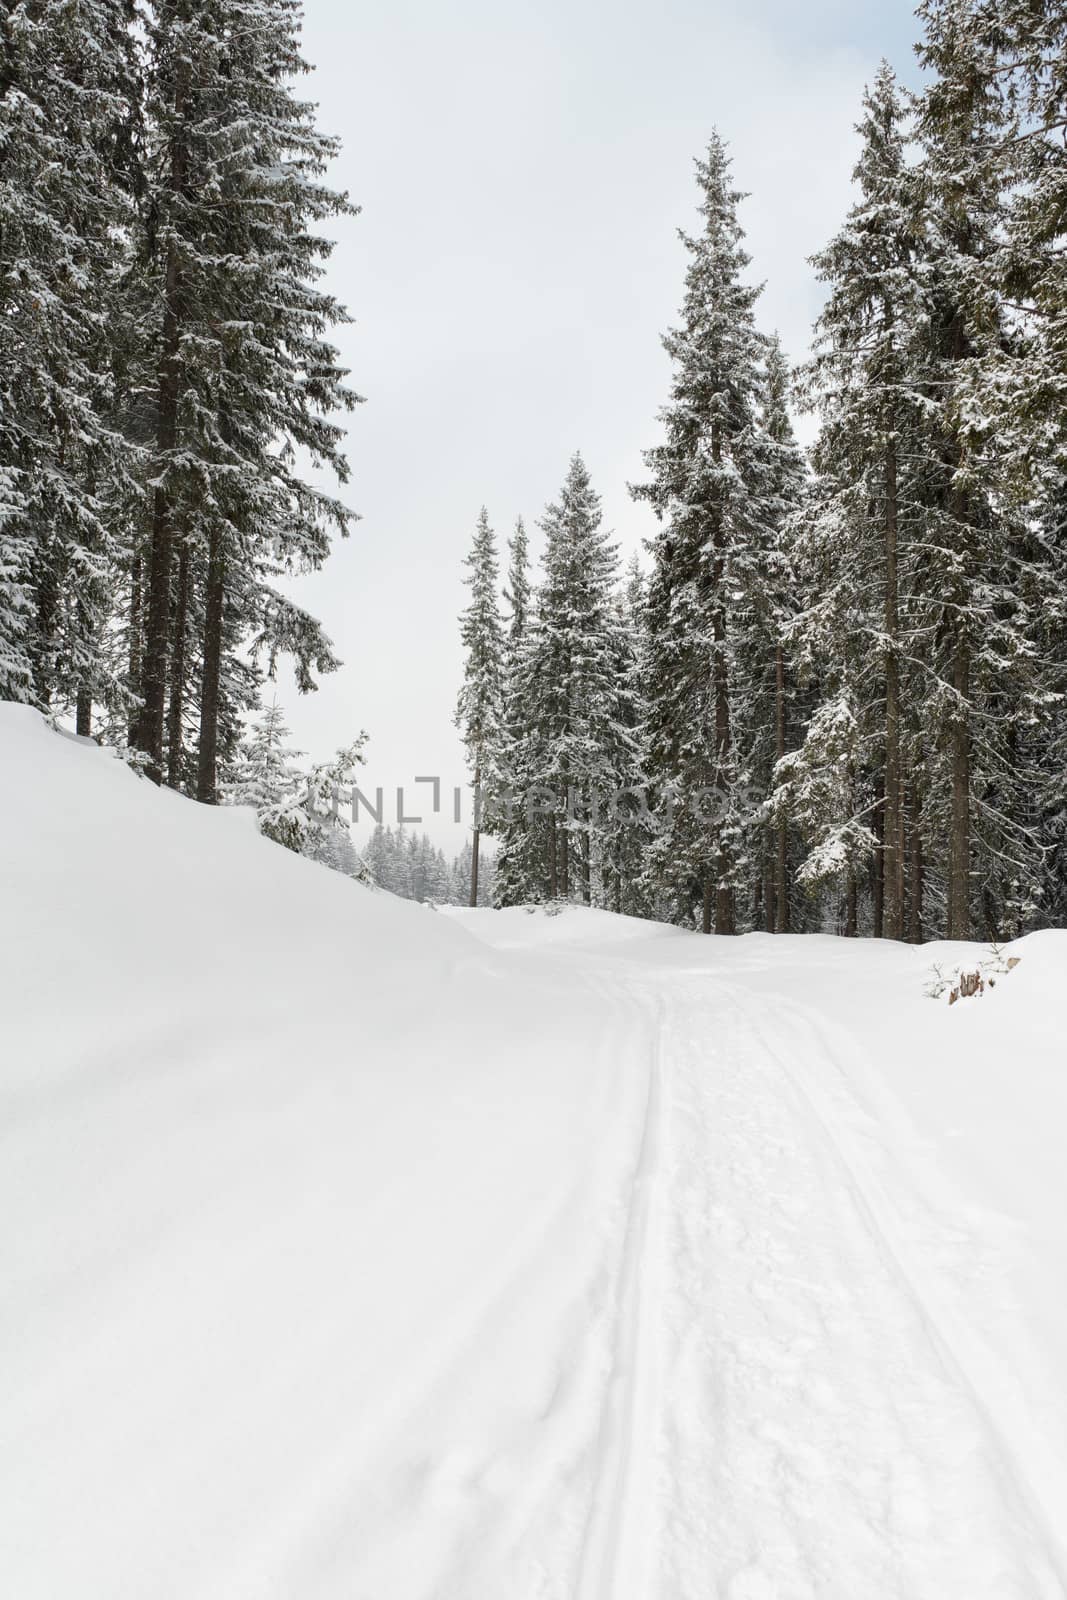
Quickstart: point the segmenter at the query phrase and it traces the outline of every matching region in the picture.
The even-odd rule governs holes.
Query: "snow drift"
[[[608,1016],[586,988],[529,963],[519,975],[443,916],[368,890],[259,838],[249,813],[210,811],[153,788],[104,752],[52,733],[32,711],[0,704],[4,782],[0,952],[3,995],[3,1268],[0,1582],[18,1599],[355,1595],[410,1600],[442,1583],[464,1552],[540,1511],[530,1456],[581,1459],[583,1432],[596,1431],[595,1372],[609,1357],[612,1240],[618,1238],[646,1081],[625,1015]]]
[[[28,709],[0,704],[0,987],[2,991],[0,1583],[18,1599],[430,1600],[1052,1600],[1067,1593],[1067,1167],[1064,1163],[1067,934],[1036,934],[1015,947],[1023,962],[992,992],[949,1009],[922,995],[930,965],[976,954],[811,938],[711,940],[598,912],[440,914],[378,894],[269,844],[242,812],[211,811],[155,789],[91,744],[55,735]]]

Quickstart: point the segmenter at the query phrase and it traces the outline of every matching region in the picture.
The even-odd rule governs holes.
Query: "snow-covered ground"
[[[983,997],[950,1007],[922,995],[930,962],[963,954],[813,938],[712,940],[590,911],[436,913],[371,892],[259,839],[247,815],[207,810],[153,789],[100,750],[53,733],[29,710],[0,704],[0,1216],[0,1591],[22,1600],[1015,1600],[1067,1595],[1067,933],[1036,934],[1014,948],[1022,963]]]

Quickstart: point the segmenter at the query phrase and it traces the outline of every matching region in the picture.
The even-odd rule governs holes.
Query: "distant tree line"
[[[466,839],[458,855],[451,859],[424,834],[411,833],[402,825],[394,828],[377,824],[361,854],[373,882],[402,898],[425,903],[468,905],[472,866],[472,842]],[[478,905],[492,905],[494,858],[482,854]]]
[[[1061,0],[926,0],[920,58],[931,75],[923,93],[906,94],[884,63],[863,100],[853,208],[813,264],[827,292],[810,361],[791,373],[777,340],[761,331],[727,151],[716,135],[698,164],[699,227],[684,239],[688,260],[679,324],[664,337],[673,377],[644,482],[632,488],[658,518],[646,579],[636,567],[624,579],[581,457],[541,519],[544,559],[535,584],[521,524],[512,539],[501,607],[495,538],[483,511],[467,566],[471,600],[462,620],[466,673],[456,715],[484,801],[483,827],[498,841],[496,903],[576,900],[718,932],[827,930],[898,939],[1004,937],[1067,918],[1067,9]],[[807,459],[794,439],[789,410],[798,404],[818,414],[818,437]]]

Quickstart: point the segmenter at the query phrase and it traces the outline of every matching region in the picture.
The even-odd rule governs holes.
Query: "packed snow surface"
[[[205,810],[149,785],[92,745],[56,735],[28,710],[0,704],[1,1216],[0,1591],[16,1600],[983,1600],[1039,1600],[1067,1593],[1067,933],[1036,934],[1012,947],[1022,963],[982,997],[949,1007],[922,994],[930,963],[980,956],[957,947],[915,949],[810,937],[713,940],[591,911],[438,914],[364,889],[259,838],[247,814]]]

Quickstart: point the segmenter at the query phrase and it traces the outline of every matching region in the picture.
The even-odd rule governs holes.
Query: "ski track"
[[[961,1363],[803,1082],[797,1051],[819,1045],[798,1013],[750,1021],[754,999],[706,974],[619,973],[617,962],[590,955],[590,982],[640,1004],[655,1031],[645,1127],[634,1179],[618,1288],[615,1350],[597,1447],[594,1491],[574,1600],[1062,1600],[1067,1593],[1040,1510]]]
[[[577,1600],[609,1600],[618,1593],[641,1594],[647,1588],[649,1552],[644,1506],[655,1490],[650,1478],[650,1457],[660,1402],[658,1387],[659,1364],[655,1348],[661,1287],[661,1156],[664,1083],[662,1008],[654,1003],[648,1098],[641,1144],[635,1172],[620,1275],[614,1360],[606,1394],[597,1453],[598,1461],[592,1506],[581,1553]]]

